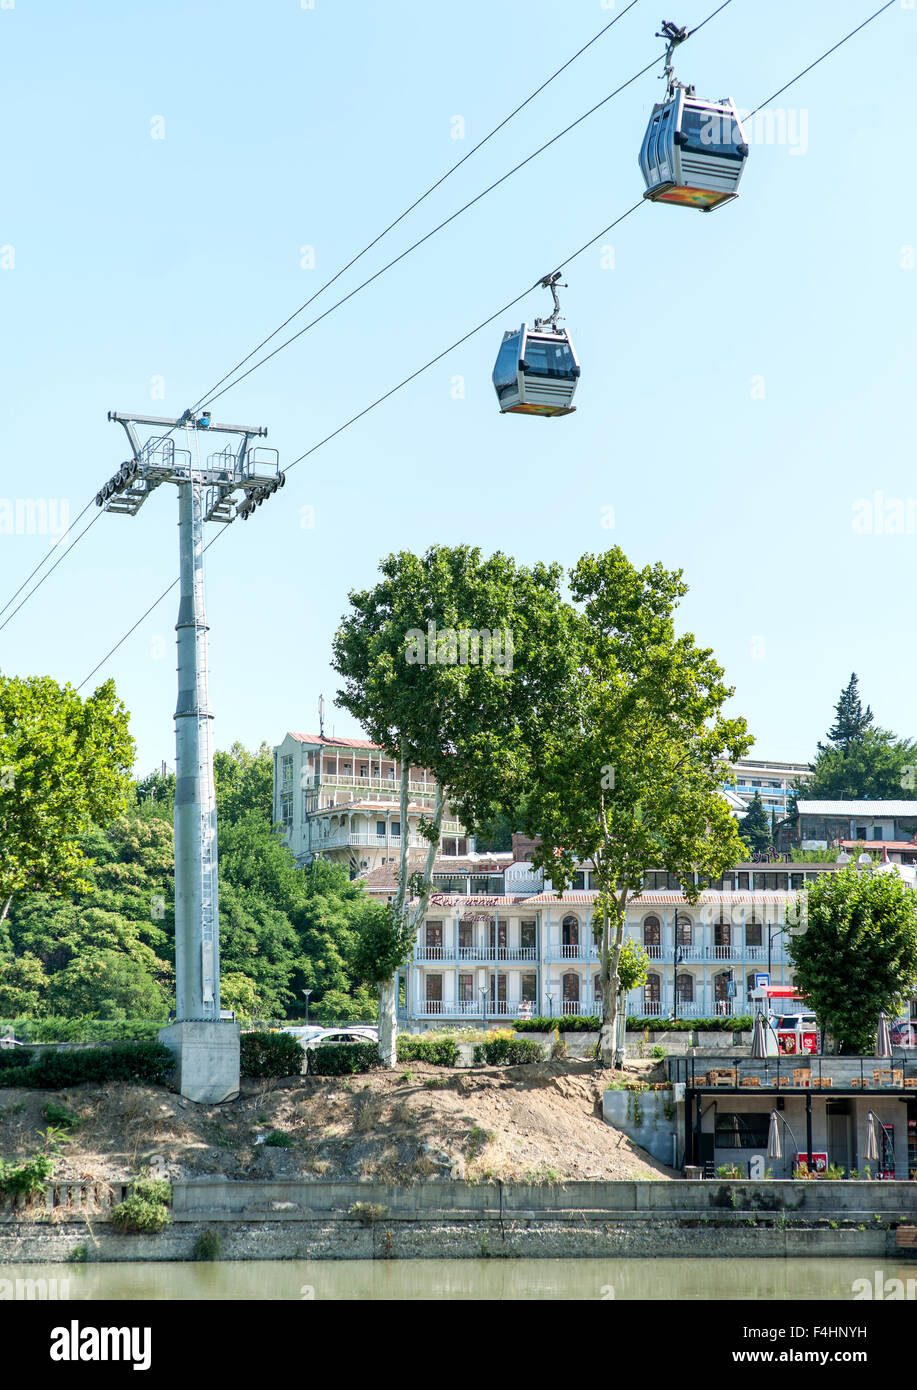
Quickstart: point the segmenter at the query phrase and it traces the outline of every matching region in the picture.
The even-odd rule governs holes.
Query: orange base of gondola
[[[504,409],[501,414],[518,413],[549,417],[567,415],[575,412],[576,406],[564,407],[528,403],[524,403]]]
[[[708,212],[736,198],[738,194],[677,185],[669,182],[644,193],[644,199],[656,202],[661,202]]]

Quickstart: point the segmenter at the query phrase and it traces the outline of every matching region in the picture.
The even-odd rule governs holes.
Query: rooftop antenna
[[[239,1025],[220,1013],[217,848],[217,820],[213,766],[212,721],[208,695],[207,626],[204,603],[203,522],[230,523],[238,517],[245,519],[285,482],[276,450],[252,446],[252,441],[268,434],[266,428],[214,423],[208,411],[186,411],[179,419],[109,412],[108,419],[122,425],[130,444],[130,458],[96,495],[96,505],[109,512],[134,517],[153,491],[165,482],[177,485],[179,501],[180,597],[177,626],[178,698],[176,707],[175,868],[176,1022],[160,1032],[159,1039],[177,1055],[180,1094],[197,1102],[218,1103],[239,1095]],[[235,438],[201,462],[201,433]],[[184,430],[187,448],[177,447],[175,433]]]
[[[318,708],[320,731],[320,738],[324,739],[324,719],[325,703],[323,695],[319,695]]]

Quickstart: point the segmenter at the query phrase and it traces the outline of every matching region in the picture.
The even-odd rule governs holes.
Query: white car
[[[318,1035],[303,1041],[303,1045],[308,1049],[321,1045],[341,1043],[378,1043],[378,1030],[374,1028],[356,1026],[352,1027],[322,1030]]]
[[[303,1045],[307,1045],[309,1041],[326,1031],[322,1026],[314,1025],[304,1026],[298,1027],[296,1026],[284,1028],[282,1031],[292,1036]]]

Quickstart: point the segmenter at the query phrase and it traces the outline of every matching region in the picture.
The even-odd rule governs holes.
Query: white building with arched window
[[[505,856],[471,855],[465,860],[437,860],[434,892],[410,962],[403,972],[400,1011],[404,1026],[426,1028],[445,1022],[492,1021],[529,1015],[554,1017],[600,1013],[599,955],[593,913],[595,898],[588,865],[578,873],[579,886],[557,897],[521,859],[507,865]],[[643,946],[650,961],[646,984],[626,997],[627,1014],[650,1018],[726,1017],[747,1013],[756,975],[769,972],[771,984],[793,984],[793,970],[787,947],[789,933],[797,929],[797,895],[814,876],[837,871],[835,863],[796,863],[740,864],[702,892],[696,905],[688,902],[671,876],[655,871],[646,876],[644,891],[628,902],[626,938]],[[366,881],[369,891],[388,895],[394,887],[381,870]]]

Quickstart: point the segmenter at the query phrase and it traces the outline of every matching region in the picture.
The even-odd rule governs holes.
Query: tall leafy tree
[[[829,1043],[836,1051],[868,1054],[873,1051],[880,1012],[894,1018],[917,984],[917,897],[896,871],[869,870],[862,872],[852,865],[839,872],[822,874],[798,897],[796,913],[803,930],[792,935],[789,946],[797,987],[808,997]]]
[[[61,893],[84,885],[86,860],[79,841],[94,823],[103,824],[117,816],[127,804],[134,747],[129,731],[127,711],[116,695],[114,683],[108,680],[84,701],[70,685],[61,686],[47,677],[15,678],[0,676],[0,921],[6,916],[15,894],[40,892]]]
[[[350,593],[350,609],[334,639],[333,666],[345,680],[337,700],[401,766],[400,819],[403,830],[395,893],[386,924],[373,920],[371,935],[385,968],[379,979],[380,1057],[387,1066],[395,1065],[396,971],[409,954],[417,927],[426,911],[446,804],[471,831],[503,812],[512,815],[526,788],[534,728],[549,693],[567,678],[571,667],[567,609],[559,597],[560,569],[539,565],[527,570],[500,553],[485,559],[477,548],[433,546],[422,558],[404,551],[381,562],[382,580],[371,590]],[[420,832],[428,847],[421,866],[413,871],[408,858],[408,778],[410,766],[423,766],[434,772],[438,787],[431,814],[421,819]]]
[[[540,729],[535,771],[529,793],[527,830],[542,840],[535,856],[558,894],[571,885],[577,864],[592,862],[598,891],[593,910],[599,931],[602,1002],[601,1055],[605,1065],[613,1065],[628,898],[640,892],[647,869],[660,868],[678,876],[686,899],[696,903],[701,889],[694,875],[718,877],[745,852],[720,788],[729,764],[747,753],[751,743],[743,718],[726,719],[720,711],[732,692],[710,650],[699,647],[690,634],[675,634],[674,611],[687,590],[679,571],[669,572],[659,564],[636,570],[618,546],[602,554],[584,556],[570,574],[570,590],[577,609],[571,634],[575,671],[551,717]]]
[[[756,789],[747,814],[740,819],[738,827],[739,834],[752,853],[764,851],[772,844],[772,833],[761,798],[760,793]]]

